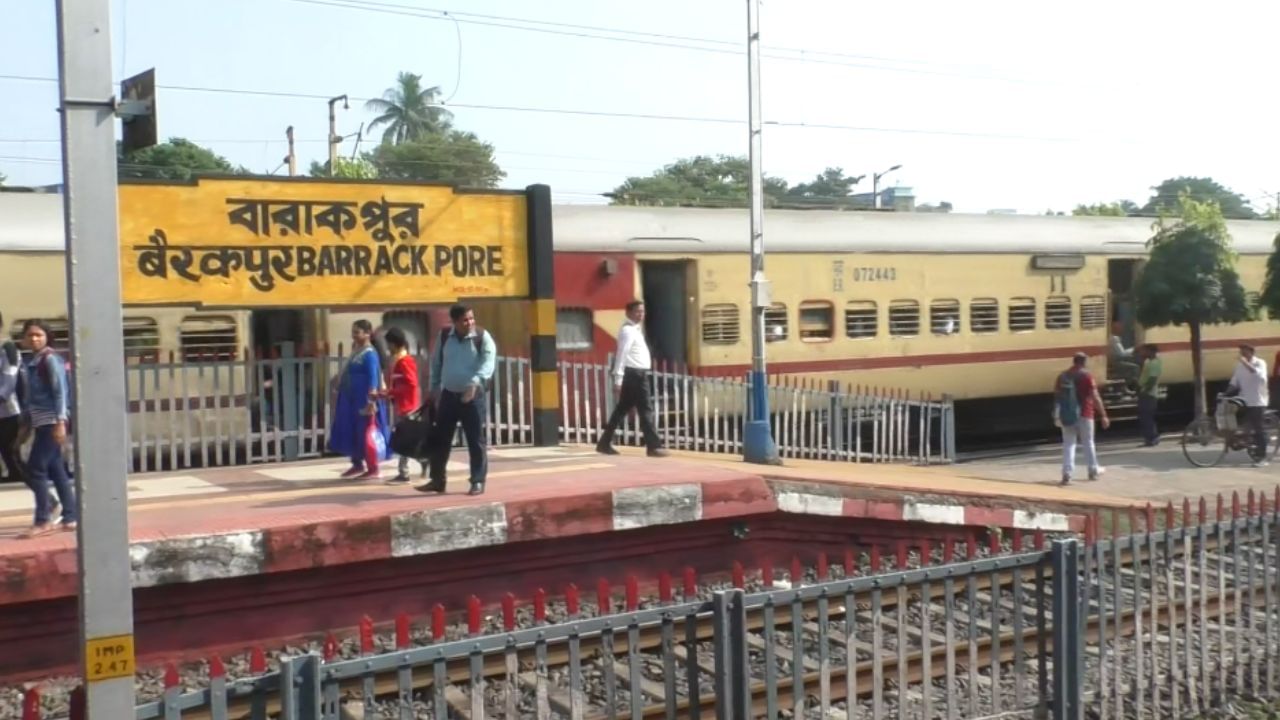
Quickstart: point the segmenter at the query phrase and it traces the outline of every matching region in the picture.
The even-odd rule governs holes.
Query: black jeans
[[[1137,407],[1139,428],[1144,442],[1149,444],[1154,443],[1160,439],[1156,421],[1157,397],[1139,394]]]
[[[637,410],[645,445],[650,450],[660,449],[661,444],[653,423],[653,413],[648,384],[648,371],[630,368],[625,368],[619,399],[608,421],[599,441],[600,446],[611,445],[613,436],[619,426],[633,409]]]
[[[0,419],[0,459],[4,464],[8,474],[7,481],[14,482],[26,482],[26,472],[20,457],[17,442],[21,427],[21,419],[17,416]]]
[[[468,448],[470,459],[470,482],[475,483],[484,483],[487,475],[487,457],[485,427],[487,412],[487,393],[481,388],[470,403],[463,403],[461,394],[442,389],[429,442],[430,464],[430,480],[441,482],[445,481],[447,465],[457,425],[461,423]]]
[[[1249,455],[1255,460],[1261,460],[1267,458],[1267,437],[1263,427],[1263,419],[1267,408],[1263,406],[1255,407],[1251,406],[1244,409],[1244,416],[1246,425],[1253,435],[1253,446]]]

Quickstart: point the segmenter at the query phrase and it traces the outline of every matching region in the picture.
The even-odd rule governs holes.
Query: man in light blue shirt
[[[431,401],[435,411],[435,421],[430,440],[430,482],[415,489],[424,492],[445,492],[446,469],[457,424],[461,423],[468,447],[470,463],[470,495],[483,494],[487,470],[486,437],[485,425],[488,401],[487,387],[495,369],[496,346],[490,334],[476,325],[473,310],[459,303],[450,309],[451,326],[441,332],[430,362],[430,381]]]

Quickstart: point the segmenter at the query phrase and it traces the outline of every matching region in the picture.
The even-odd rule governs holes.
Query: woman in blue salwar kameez
[[[361,319],[352,324],[353,350],[337,377],[337,394],[327,448],[332,452],[348,456],[352,462],[351,468],[343,473],[342,477],[377,478],[379,466],[367,462],[367,444],[366,435],[371,417],[377,421],[377,431],[383,435],[378,461],[389,459],[389,437],[388,416],[385,402],[374,395],[382,386],[380,357],[372,341],[373,327],[369,321]]]

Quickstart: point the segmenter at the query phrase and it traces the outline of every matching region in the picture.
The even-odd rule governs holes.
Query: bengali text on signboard
[[[407,185],[246,179],[205,179],[190,185],[123,184],[120,188],[120,233],[124,304],[139,305],[263,306],[267,307],[444,303],[461,297],[520,298],[528,293],[526,197],[519,193],[459,193],[448,187]]]

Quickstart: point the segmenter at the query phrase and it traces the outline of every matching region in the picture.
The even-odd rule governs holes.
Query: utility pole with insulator
[[[337,148],[343,138],[336,133],[336,113],[335,106],[338,101],[342,101],[344,110],[349,109],[348,96],[344,94],[331,98],[328,102],[329,140],[328,139],[329,151],[329,176],[334,176],[336,170]]]
[[[288,145],[288,153],[286,159],[288,166],[288,172],[290,176],[296,176],[297,172],[295,147],[294,132],[293,125],[286,128],[286,134]]]
[[[762,163],[762,126],[760,88],[759,0],[747,0],[748,16],[748,65],[750,197],[750,236],[751,268],[750,283],[752,307],[752,369],[750,381],[750,413],[745,425],[743,438],[744,460],[754,463],[776,465],[781,463],[771,430],[766,379],[764,320],[765,311],[771,303],[770,288],[764,272],[763,211],[764,197]]]

